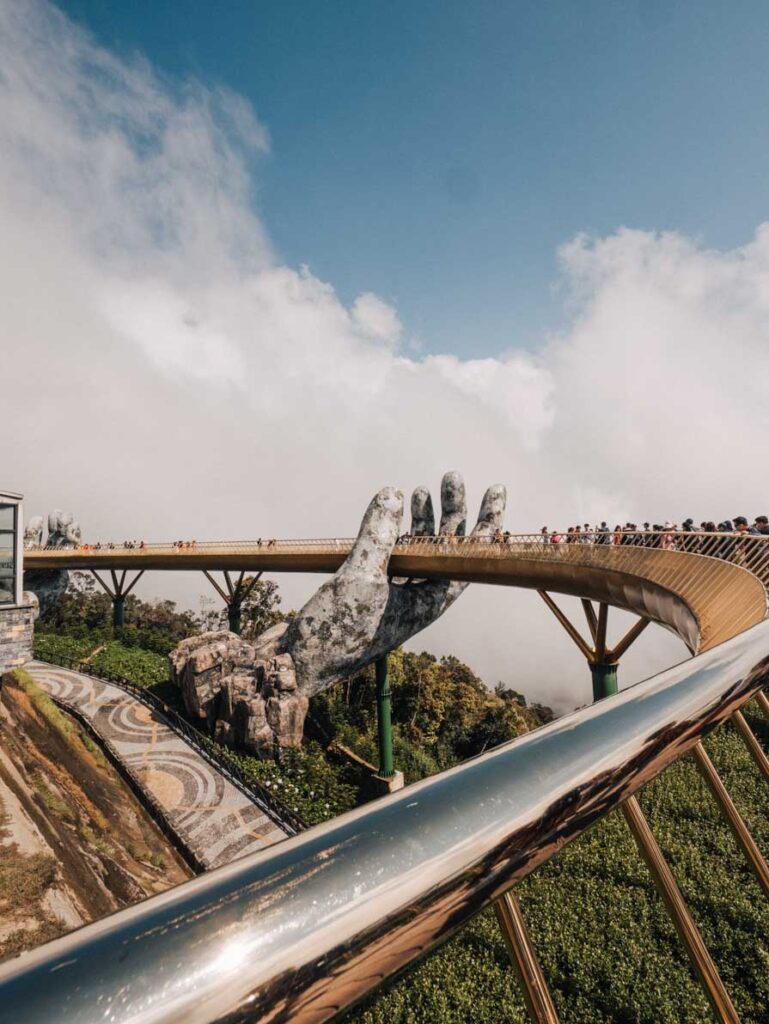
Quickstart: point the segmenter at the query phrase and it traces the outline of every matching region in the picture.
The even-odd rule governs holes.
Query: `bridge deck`
[[[417,579],[446,579],[545,590],[601,601],[651,619],[678,634],[692,652],[704,652],[766,618],[769,575],[769,537],[736,538],[722,535],[695,535],[697,550],[670,550],[649,546],[585,544],[547,544],[537,535],[516,535],[503,542],[470,538],[411,538],[395,547],[388,568],[392,576]],[[116,547],[26,550],[24,554],[25,569],[217,571],[332,573],[340,567],[353,543],[351,539],[235,542],[209,542],[182,547],[167,544],[152,544],[134,548]]]

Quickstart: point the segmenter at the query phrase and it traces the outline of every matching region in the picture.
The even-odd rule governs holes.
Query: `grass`
[[[562,1021],[576,1024],[707,1024],[713,1019],[699,984],[695,981],[686,954],[621,815],[615,811],[522,882],[516,889],[534,946]],[[644,788],[639,800],[744,1024],[767,1024],[769,1016],[769,906],[689,754]],[[348,1024],[528,1024],[525,1006],[492,910],[479,915],[453,939],[343,1019]],[[765,856],[769,856],[769,788],[732,727],[727,724],[704,744]],[[769,735],[752,706],[747,713]]]
[[[49,695],[37,686],[30,675],[22,669],[16,669],[13,673],[16,682],[29,698],[33,706],[37,711],[66,741],[71,739],[74,729],[72,721],[64,715]]]

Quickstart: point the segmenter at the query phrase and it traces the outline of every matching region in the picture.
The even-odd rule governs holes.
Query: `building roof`
[[[0,501],[8,501],[17,502],[22,500],[23,496],[22,494],[10,491],[0,490]]]

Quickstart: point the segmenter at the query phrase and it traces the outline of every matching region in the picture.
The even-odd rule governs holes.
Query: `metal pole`
[[[495,904],[495,910],[499,926],[506,943],[511,960],[521,983],[526,1004],[532,1020],[538,1024],[559,1024],[559,1017],[528,933],[518,900],[512,891],[508,891]]]
[[[618,693],[618,683],[617,679],[618,667],[617,663],[610,664],[590,662],[590,668],[592,677],[593,693],[593,700],[596,701]]]
[[[763,749],[744,717],[742,711],[738,710],[732,714],[731,719],[734,725],[736,726],[757,766],[767,781],[769,781],[769,759]]]
[[[682,894],[634,795],[621,805],[623,813],[643,857],[681,938],[691,958],[693,965],[713,1009],[717,1020],[723,1024],[739,1024],[739,1018],[686,904]]]
[[[732,799],[701,742],[694,746],[693,753],[699,771],[707,784],[725,819],[732,831],[765,894],[769,897],[769,868]]]
[[[121,632],[125,624],[125,596],[121,593],[116,593],[113,598],[113,629]]]
[[[241,632],[241,603],[230,600],[227,605],[229,630],[239,636]]]
[[[391,703],[388,667],[389,656],[385,654],[375,662],[376,687],[377,691],[378,738],[379,752],[379,775],[383,778],[389,778],[393,776],[394,772],[392,746]]]

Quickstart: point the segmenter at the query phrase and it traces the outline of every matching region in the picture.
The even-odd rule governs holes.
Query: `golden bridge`
[[[307,1024],[329,1020],[450,936],[482,908],[494,903],[533,1020],[553,1024],[558,1018],[515,895],[514,885],[596,821],[620,807],[652,873],[718,1021],[737,1023],[740,1018],[634,794],[689,750],[768,898],[769,868],[700,742],[706,734],[730,718],[769,785],[769,758],[740,711],[754,696],[768,715],[769,670],[769,536],[667,533],[627,535],[616,545],[585,536],[572,543],[550,544],[539,535],[504,535],[493,538],[409,537],[395,545],[387,570],[398,582],[440,578],[537,590],[592,668],[595,697],[607,697],[460,765],[42,947],[0,970],[0,1021],[127,1022],[289,1021]],[[351,540],[265,541],[85,546],[73,549],[35,549],[24,552],[24,568],[92,571],[119,609],[142,573],[151,570],[202,571],[213,581],[236,623],[249,588],[262,572],[335,572],[351,549]],[[651,622],[678,634],[694,658],[616,694],[616,667],[622,655]],[[606,641],[609,607],[634,613],[638,620],[613,647]],[[586,621],[582,630],[557,606],[553,593],[580,598]]]

